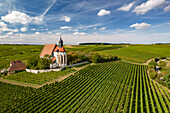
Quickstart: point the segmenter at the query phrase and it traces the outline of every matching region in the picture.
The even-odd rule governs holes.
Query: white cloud
[[[170,23],[167,24],[170,25]]]
[[[51,30],[50,32],[49,30],[48,34],[52,34]]]
[[[102,27],[98,29],[102,30],[105,30],[107,28],[105,27]]]
[[[134,4],[136,2],[131,2],[133,3],[127,4],[129,5],[125,4],[121,7],[116,10],[120,11],[125,11],[126,12],[130,10]]]
[[[13,29],[13,32],[19,32],[19,30],[17,29]]]
[[[32,27],[31,31],[35,31],[37,29],[33,28]]]
[[[14,30],[6,27],[2,27],[1,29],[0,27],[0,31],[12,31]]]
[[[92,29],[96,30],[98,28],[95,27]]]
[[[12,11],[12,12],[4,16],[1,16],[1,20],[6,21],[4,22],[14,23],[27,24],[32,22],[38,24],[43,20],[41,17],[31,17],[28,15],[24,13],[17,11]]]
[[[9,32],[9,33],[6,34],[8,35],[13,35],[13,32]]]
[[[84,32],[74,32],[73,35],[86,35],[86,33]]]
[[[78,29],[74,29],[73,31],[78,31]]]
[[[59,20],[63,21],[70,22],[71,18],[67,16],[64,16]]]
[[[164,10],[166,12],[170,11],[170,5],[169,5],[165,7]]]
[[[104,10],[106,9],[101,9],[98,13],[97,15],[99,16],[110,15],[110,11]]]
[[[6,25],[4,22],[0,21],[0,27],[7,27],[7,23]]]
[[[35,34],[40,34],[40,32],[35,32]]]
[[[19,12],[20,11],[12,11],[12,12],[4,16],[1,16],[1,19],[6,22],[13,23],[17,23],[26,24],[31,22],[31,19],[27,14]]]
[[[143,30],[147,29],[152,25],[144,22],[141,23],[137,23],[130,26],[132,29],[133,27],[137,30]]]
[[[60,27],[60,29],[71,29],[73,27],[67,26],[64,26]]]
[[[139,5],[136,7],[135,8],[132,12],[136,13],[137,14],[141,14],[142,15],[151,10],[154,9],[158,8],[166,4],[167,2],[164,0],[148,0],[147,2],[143,3],[140,5]]]
[[[56,35],[61,35],[61,33],[56,33]]]
[[[26,27],[23,27],[19,30],[23,32],[27,31],[27,28]]]

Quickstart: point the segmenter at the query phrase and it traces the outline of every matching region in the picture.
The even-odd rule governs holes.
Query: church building
[[[64,67],[67,66],[67,56],[66,51],[63,46],[63,41],[61,37],[60,35],[59,46],[55,45],[57,44],[45,44],[45,45],[40,55],[41,59],[42,57],[43,59],[46,54],[50,56],[52,60],[51,65],[50,63],[50,68]]]

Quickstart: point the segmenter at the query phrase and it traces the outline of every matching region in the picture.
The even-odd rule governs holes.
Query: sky
[[[88,42],[123,43],[148,44],[157,43],[170,43],[170,0],[0,0],[0,44],[37,44],[58,43],[60,36],[63,38],[64,44],[76,44]]]

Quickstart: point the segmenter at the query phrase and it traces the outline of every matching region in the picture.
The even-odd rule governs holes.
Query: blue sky
[[[124,43],[157,43],[159,42],[170,43],[170,0],[0,0],[0,43],[19,43],[38,44],[53,43],[57,43],[60,35],[62,36],[65,44],[77,44],[81,42],[101,42]]]

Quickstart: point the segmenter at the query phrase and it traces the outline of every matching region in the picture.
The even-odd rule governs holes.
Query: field
[[[25,83],[29,83],[37,85],[40,85],[47,82],[51,81],[55,79],[57,79],[63,76],[73,72],[76,70],[72,69],[68,69],[66,70],[65,70],[57,72],[40,73],[36,74],[23,71],[25,72],[22,72],[18,73],[9,75],[4,77],[4,79],[12,80]]]
[[[33,57],[35,55],[39,55],[43,47],[42,45],[0,45],[0,69],[7,68],[9,67],[9,63],[12,61],[17,60],[24,60],[28,58]]]
[[[107,50],[111,50],[125,47],[125,45],[70,45],[72,46],[67,46],[65,47],[67,51],[74,51],[89,52],[93,52]]]
[[[148,61],[149,59],[157,57],[170,57],[170,44],[166,44],[164,45],[102,45],[92,46],[92,45],[70,46],[67,47],[66,50],[71,51],[76,51],[87,52],[91,52],[89,51],[96,53],[96,52],[100,54],[108,54],[116,56],[118,56],[122,59],[128,61],[138,63],[144,63]]]
[[[159,57],[170,57],[170,45],[129,45],[129,46],[125,48],[112,50],[101,51],[98,53],[102,53],[104,54],[108,53],[112,55],[116,55],[120,57],[121,59],[133,62],[142,63],[143,63],[152,58]]]
[[[10,113],[13,112],[43,112],[41,113],[50,112],[97,112],[95,113],[102,112],[125,112],[133,113],[144,112],[151,113],[149,112],[158,113],[166,113],[170,112],[170,100],[169,102],[170,97],[169,93],[166,89],[152,81],[148,78],[147,73],[147,66],[128,63],[120,61],[115,62],[104,63],[88,66],[79,71],[75,74],[67,78],[60,82],[58,82],[48,85],[43,86],[42,88],[36,89],[26,87],[12,85],[4,83],[0,83],[0,93],[2,96],[0,102],[0,112]]]

